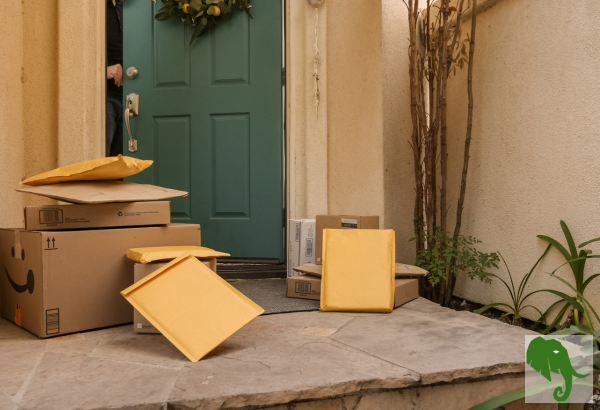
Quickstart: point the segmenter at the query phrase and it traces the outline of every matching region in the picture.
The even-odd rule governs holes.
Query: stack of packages
[[[261,313],[261,309],[216,275],[216,257],[228,255],[201,246],[200,226],[195,224],[171,223],[171,203],[165,199],[186,196],[187,192],[153,186],[120,181],[149,167],[153,162],[120,156],[94,160],[59,168],[23,181],[17,191],[39,195],[71,203],[25,208],[25,229],[0,229],[0,263],[4,272],[0,277],[0,299],[2,316],[42,338],[133,322],[134,313],[133,305],[150,318],[150,322],[136,318],[134,330],[140,332],[162,331],[193,360],[197,360],[224,339]],[[201,348],[185,345],[186,339],[179,338],[183,319],[191,326],[198,321],[191,312],[208,321],[196,330],[216,329],[211,337],[204,337]],[[223,317],[223,311],[205,317],[190,298],[199,298],[207,289],[213,292],[205,298],[205,303],[232,299],[229,316]],[[201,280],[187,277],[191,267],[197,272],[200,264]],[[158,314],[146,305],[150,299],[162,311]],[[165,325],[154,321],[155,316],[163,318],[165,313],[169,319]],[[153,261],[173,261],[169,263],[148,264]],[[228,321],[229,317],[238,314],[236,320]]]
[[[418,277],[425,276],[428,272],[418,267],[395,262],[395,234],[393,230],[379,230],[379,216],[354,216],[318,215],[314,224],[314,259],[308,263],[294,265],[292,274],[288,274],[287,297],[320,300],[320,310],[328,311],[391,312],[394,308],[419,297]],[[306,220],[290,220],[288,246],[291,256],[294,242],[298,239],[302,248],[302,225]],[[294,229],[298,223],[298,230]]]

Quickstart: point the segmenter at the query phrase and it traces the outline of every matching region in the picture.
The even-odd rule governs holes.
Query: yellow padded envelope
[[[77,181],[106,180],[118,180],[139,173],[152,165],[153,160],[140,160],[135,158],[118,155],[118,157],[109,157],[96,159],[65,166],[28,178],[20,183],[31,186],[48,185],[62,182]]]
[[[391,312],[394,306],[395,274],[395,232],[391,230],[335,229],[325,229],[323,233],[323,261],[320,310],[325,311],[386,312]]]
[[[188,253],[178,258],[122,291],[121,294],[155,327],[166,337],[192,362],[196,362],[252,320],[264,312],[262,308],[249,299],[207,267],[195,257]]]
[[[126,256],[130,259],[140,263],[145,264],[156,261],[172,260],[188,252],[196,258],[213,258],[225,256],[230,256],[230,254],[216,251],[209,248],[197,246],[163,246],[161,247],[156,247],[134,248],[128,250]]]

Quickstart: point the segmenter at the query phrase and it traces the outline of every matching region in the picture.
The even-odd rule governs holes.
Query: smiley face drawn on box
[[[16,230],[1,229],[0,234],[0,295],[2,316],[19,326],[27,328],[41,326],[42,316],[38,312],[42,305],[42,271],[40,254],[41,246],[40,241],[41,237],[39,233]]]
[[[23,293],[27,291],[31,294],[33,294],[35,286],[35,279],[33,271],[30,269],[28,270],[26,279],[26,283],[21,285],[16,283],[12,278],[6,267],[5,266],[5,271],[9,282],[13,289],[18,293]],[[21,258],[24,262],[25,258],[25,250],[21,248]],[[15,258],[15,249],[13,246],[11,249],[11,255]]]

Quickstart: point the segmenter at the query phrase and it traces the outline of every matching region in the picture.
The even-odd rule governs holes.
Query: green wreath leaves
[[[163,6],[154,17],[159,21],[165,21],[174,18],[180,18],[184,23],[195,27],[190,43],[191,46],[195,39],[204,35],[209,32],[211,28],[216,27],[218,20],[230,21],[231,17],[231,12],[234,7],[246,13],[252,19],[249,10],[250,7],[249,0],[161,0]]]

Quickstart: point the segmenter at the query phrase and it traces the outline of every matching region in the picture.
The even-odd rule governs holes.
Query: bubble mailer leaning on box
[[[321,289],[321,300],[320,311],[331,311],[378,312],[387,313],[392,312],[394,305],[395,253],[395,232],[391,230],[339,230],[325,229],[323,233],[323,265]]]

